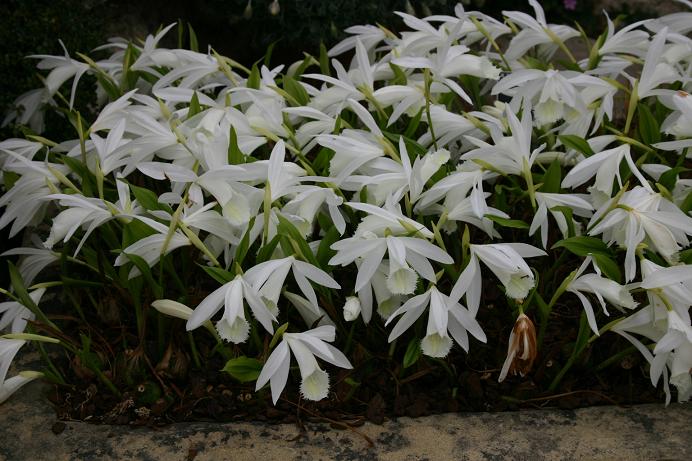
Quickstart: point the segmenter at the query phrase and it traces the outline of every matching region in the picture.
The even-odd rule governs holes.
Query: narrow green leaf
[[[421,353],[421,349],[420,340],[417,338],[412,338],[408,345],[403,358],[403,367],[408,368],[416,363],[420,357]]]
[[[527,229],[531,226],[525,222],[521,220],[509,219],[493,215],[487,214],[484,217],[491,220],[491,221],[495,222],[501,226],[506,227],[522,229]]]
[[[162,287],[158,283],[153,276],[149,265],[141,256],[129,253],[123,253],[128,259],[130,261],[137,267],[157,298],[163,298],[163,291]]]
[[[679,178],[680,173],[687,172],[691,170],[689,168],[679,167],[673,167],[660,175],[658,182],[671,192],[674,188]]]
[[[244,163],[245,157],[238,145],[238,141],[237,134],[234,127],[231,125],[229,138],[228,157],[228,161],[230,165],[240,164]]]
[[[573,216],[573,211],[570,207],[566,206],[556,206],[551,208],[551,211],[556,211],[560,212],[564,215],[568,229],[568,237],[575,237],[576,233]]]
[[[154,192],[146,188],[141,187],[128,183],[130,188],[138,203],[146,209],[149,210],[163,210],[173,214],[173,211],[169,205],[160,203],[158,200],[158,198]]]
[[[540,188],[540,192],[553,193],[560,193],[560,186],[562,179],[562,171],[560,161],[557,159],[555,159],[548,168],[543,176],[542,182],[542,186]]]
[[[323,269],[328,267],[328,261],[337,253],[329,247],[339,239],[340,235],[335,226],[331,226],[321,240],[317,251],[316,258],[318,262]]]
[[[249,88],[255,89],[259,89],[261,79],[260,78],[260,73],[258,68],[256,64],[254,64],[251,69],[250,75],[249,75],[247,80],[246,85]]]
[[[30,297],[27,290],[23,280],[18,270],[14,264],[10,261],[8,261],[8,266],[10,278],[11,285],[18,297],[22,304],[28,308],[34,313],[38,308],[34,301]]]
[[[622,275],[618,264],[611,258],[607,256],[600,253],[593,253],[592,257],[594,261],[600,270],[610,279],[614,281],[619,283],[622,279]]]
[[[259,264],[263,262],[268,261],[271,257],[280,241],[281,235],[277,234],[265,245],[262,246],[257,253],[256,264]]]
[[[326,47],[322,41],[320,44],[320,51],[319,62],[321,73],[324,75],[331,76],[330,70],[329,59]]]
[[[649,145],[659,142],[661,139],[661,134],[659,124],[654,116],[648,106],[640,102],[637,109],[638,117],[638,129],[641,141]]]
[[[564,146],[576,150],[581,153],[588,157],[589,156],[594,155],[594,153],[587,141],[580,137],[575,135],[559,135],[558,137]]]
[[[559,248],[565,248],[574,254],[582,257],[586,256],[590,253],[599,253],[608,256],[610,252],[606,244],[600,239],[587,236],[578,236],[561,240],[555,243],[552,247],[552,249]]]
[[[207,274],[221,284],[225,284],[231,281],[236,277],[231,273],[223,269],[217,267],[207,266],[202,265],[198,264]]]
[[[195,52],[199,52],[199,48],[198,41],[196,34],[191,24],[188,24],[189,38],[189,49]]]
[[[236,249],[234,258],[234,262],[240,266],[241,266],[247,254],[249,247],[249,242],[250,232],[254,225],[255,219],[254,215],[250,220],[248,224],[247,228]]]
[[[283,87],[285,91],[289,94],[302,106],[307,105],[310,100],[310,98],[307,92],[304,87],[300,83],[290,76],[287,75],[283,77]]]
[[[187,119],[189,119],[196,115],[202,111],[202,108],[199,102],[199,99],[196,91],[193,91],[193,96],[192,96],[188,110]]]
[[[406,75],[400,67],[389,61],[389,65],[394,74],[394,78],[391,82],[392,85],[406,85],[407,81]]]
[[[289,237],[298,247],[303,258],[312,265],[319,267],[319,264],[316,258],[302,234],[291,222],[280,214],[276,214],[279,220],[279,224],[277,227],[279,233]]]
[[[242,356],[235,358],[228,361],[222,370],[237,380],[244,383],[247,382],[254,381],[258,378],[263,366],[262,362],[254,358],[249,358],[245,356]]]

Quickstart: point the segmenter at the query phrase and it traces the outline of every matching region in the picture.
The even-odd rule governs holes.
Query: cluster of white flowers
[[[221,285],[193,308],[163,298],[153,304],[160,312],[186,319],[188,331],[204,326],[223,340],[242,344],[257,325],[277,339],[256,384],[258,389],[269,382],[275,403],[287,382],[292,353],[300,368],[302,395],[311,400],[328,396],[329,378],[316,359],[347,369],[351,362],[331,344],[346,320],[368,328],[375,309],[390,329],[389,343],[404,334],[427,312],[422,352],[431,357],[446,357],[454,343],[469,351],[468,333],[483,343],[488,339],[476,317],[482,307],[482,278],[494,275],[514,305],[528,311],[532,299],[577,295],[595,335],[602,333],[589,297],[593,294],[607,316],[607,303],[626,314],[609,328],[631,341],[651,364],[651,381],[675,384],[679,401],[690,398],[692,357],[692,267],[686,252],[692,232],[692,180],[683,178],[692,155],[692,71],[691,12],[638,22],[618,30],[611,20],[584,60],[575,60],[568,48],[581,34],[570,26],[549,24],[538,1],[529,0],[536,13],[504,12],[504,22],[457,5],[454,16],[415,17],[398,12],[409,30],[396,34],[378,25],[347,28],[348,37],[330,50],[329,57],[353,55],[350,61],[307,58],[289,66],[247,68],[217,53],[158,47],[171,25],[138,45],[117,39],[100,48],[111,55],[100,62],[64,56],[38,56],[40,69],[49,70],[44,87],[21,96],[7,119],[41,132],[47,106],[64,106],[69,114],[80,76],[95,75],[103,107],[91,124],[70,112],[80,138],[54,141],[36,135],[0,142],[4,188],[0,228],[10,226],[12,235],[28,229],[41,244],[8,252],[23,257],[18,268],[26,286],[61,256],[88,266],[83,251],[102,225],[121,230],[133,222],[150,229],[123,247],[111,264],[127,267],[131,279],[182,247],[193,247]],[[536,290],[541,274],[525,260],[546,261],[546,251],[560,240],[555,253],[573,251],[574,270],[556,292]],[[0,326],[21,334],[46,288],[31,290],[32,307],[13,301],[0,304]],[[24,340],[0,339],[0,400],[34,375],[4,380],[9,363]],[[305,321],[276,331],[291,310]],[[343,304],[342,319],[324,306],[334,299]],[[48,236],[33,226],[48,219]],[[71,97],[58,92],[71,79]]]

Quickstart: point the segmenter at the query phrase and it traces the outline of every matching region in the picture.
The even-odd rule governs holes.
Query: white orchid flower
[[[525,13],[514,11],[503,11],[502,14],[516,24],[523,28],[511,41],[509,47],[505,53],[506,60],[516,60],[520,58],[530,49],[535,46],[540,46],[541,54],[549,58],[557,50],[558,46],[556,39],[563,42],[570,38],[579,36],[579,32],[571,27],[560,25],[548,24],[542,6],[535,0],[529,0],[529,4],[534,8],[536,18],[534,18]]]
[[[311,281],[327,288],[337,289],[342,288],[329,274],[309,263],[297,259],[293,256],[270,260],[259,264],[246,271],[244,278],[259,293],[271,312],[278,313],[277,307],[279,298],[289,271],[290,270],[303,295],[308,299],[314,311],[318,312],[318,303],[316,294],[309,281]]]
[[[568,231],[569,227],[565,216],[562,212],[552,209],[559,206],[570,208],[575,216],[584,217],[590,217],[594,208],[587,200],[577,194],[564,194],[536,192],[536,201],[539,206],[533,219],[529,230],[529,235],[533,235],[540,228],[541,241],[543,248],[546,248],[548,235],[548,210],[551,213],[564,237],[568,237]],[[573,219],[573,226],[578,230],[579,223]]]
[[[388,260],[383,259],[370,279],[357,293],[361,308],[360,313],[365,324],[369,323],[372,317],[373,307],[373,301],[376,305],[377,312],[385,321],[400,305],[404,296],[390,292],[387,282],[390,272]],[[367,258],[358,258],[354,261],[359,269],[365,262]]]
[[[360,237],[356,236],[338,241],[330,247],[338,252],[329,262],[330,265],[340,265],[344,266],[352,263],[358,258],[364,258],[359,269],[354,288],[356,292],[361,291],[374,275],[386,253],[389,257],[389,274],[386,284],[387,288],[394,294],[411,294],[415,289],[419,275],[432,283],[436,280],[434,271],[429,260],[437,261],[442,264],[450,264],[454,262],[446,252],[426,240],[413,237],[397,237],[390,235],[386,237],[379,237],[370,232]]]
[[[680,76],[676,70],[669,64],[662,61],[668,33],[668,28],[664,27],[653,38],[646,54],[640,77],[635,86],[636,98],[641,99],[653,95],[658,94],[657,88],[662,85],[680,80]]]
[[[606,301],[620,308],[634,309],[638,304],[634,299],[626,287],[621,285],[616,282],[601,276],[597,266],[593,265],[597,272],[583,275],[582,274],[592,262],[592,258],[589,255],[571,277],[572,279],[565,289],[578,297],[582,304],[589,324],[594,334],[599,335],[599,329],[595,318],[595,314],[591,303],[584,293],[591,293],[596,296],[605,314],[609,316],[606,306]]]
[[[508,104],[505,112],[511,132],[511,136],[505,136],[497,129],[490,128],[494,146],[478,139],[468,137],[466,138],[478,147],[462,155],[461,160],[475,160],[485,162],[491,165],[494,169],[507,174],[528,175],[533,164],[539,153],[545,148],[545,143],[532,151],[531,145],[533,122],[530,107],[523,107],[521,122],[517,117]]]
[[[12,256],[16,255],[23,256],[17,267],[26,286],[30,286],[38,275],[48,266],[60,260],[60,254],[45,248],[19,247],[3,252],[0,256]]]
[[[470,259],[468,264],[457,280],[449,296],[451,302],[457,302],[465,294],[469,310],[474,317],[479,309],[482,286],[482,278],[480,266],[480,260],[492,271],[504,286],[507,296],[514,299],[523,300],[535,284],[535,276],[523,258],[542,256],[548,256],[544,251],[530,245],[521,243],[503,243],[501,244],[470,245]]]
[[[237,275],[233,280],[223,285],[208,295],[196,308],[187,320],[186,329],[190,331],[199,327],[213,317],[223,306],[224,310],[223,316],[215,325],[221,339],[235,343],[242,343],[248,338],[250,326],[245,317],[244,302],[246,301],[256,319],[270,334],[274,332],[272,324],[276,319],[274,315],[266,306],[259,294],[243,276]]]
[[[28,57],[42,59],[36,66],[40,69],[51,69],[51,71],[45,80],[45,85],[51,97],[57,92],[64,82],[73,77],[73,81],[68,108],[72,109],[78,84],[83,74],[89,70],[89,65],[70,58],[70,56],[62,40],[58,40],[64,51],[64,56],[40,55],[33,55]]]
[[[575,188],[585,183],[595,176],[595,181],[590,190],[600,198],[606,197],[610,198],[612,194],[614,180],[617,179],[619,187],[622,187],[622,180],[620,174],[620,165],[624,159],[630,169],[641,185],[651,191],[651,187],[639,170],[631,157],[629,144],[623,144],[614,148],[601,151],[577,163],[568,173],[562,181],[561,187],[566,188]]]
[[[334,150],[335,153],[330,162],[329,172],[333,182],[337,185],[341,184],[349,177],[369,162],[385,155],[383,148],[379,141],[372,134],[357,130],[346,129],[339,135],[318,135],[317,140],[318,144],[324,147]]]
[[[649,303],[659,308],[670,308],[676,311],[682,319],[690,319],[689,309],[692,305],[692,265],[678,265],[667,267],[663,267],[647,259],[641,259],[641,265],[642,281],[639,286],[646,290]]]
[[[25,331],[28,321],[33,321],[35,317],[31,310],[20,302],[14,301],[0,302],[0,314],[3,314],[0,318],[0,332],[9,326],[10,333],[22,333]],[[29,292],[29,296],[34,304],[38,304],[45,293],[46,288],[40,288]]]
[[[42,377],[42,373],[31,371],[24,371],[8,379],[7,375],[10,365],[18,351],[27,342],[22,339],[12,339],[0,338],[0,403],[4,402],[11,395],[21,387],[34,379]]]
[[[678,402],[688,401],[692,395],[692,382],[689,371],[692,364],[692,328],[689,323],[681,320],[674,310],[667,311],[665,307],[657,306],[650,304],[615,325],[612,330],[624,337],[634,345],[644,357],[650,365],[649,373],[652,385],[656,386],[662,375],[667,404],[671,401],[671,396],[668,383],[672,383],[678,388]],[[638,338],[634,337],[631,333],[645,336],[656,343],[653,353]]]
[[[276,404],[287,382],[292,353],[295,357],[300,370],[301,378],[300,390],[303,397],[309,400],[320,400],[328,396],[329,388],[329,375],[319,367],[316,357],[341,368],[349,369],[353,368],[346,357],[337,349],[327,343],[335,341],[335,327],[327,325],[300,333],[283,333],[283,339],[268,358],[257,380],[255,389],[259,391],[268,381],[270,384],[273,403]]]
[[[482,342],[486,342],[485,334],[472,313],[462,305],[443,294],[433,285],[428,291],[423,294],[412,297],[391,315],[385,324],[386,325],[394,321],[396,317],[401,316],[389,335],[388,341],[392,342],[407,330],[423,313],[428,308],[428,322],[425,336],[421,342],[423,353],[432,357],[445,357],[450,351],[452,344],[452,338],[467,352],[469,345],[467,332]]]
[[[124,265],[128,261],[127,254],[133,254],[139,256],[144,259],[150,267],[154,266],[159,260],[161,256],[169,253],[180,247],[190,245],[190,240],[178,230],[174,231],[172,235],[168,235],[169,231],[168,227],[149,218],[140,216],[135,217],[152,228],[157,232],[152,235],[143,238],[133,243],[123,250],[117,257],[114,264],[116,266]],[[134,265],[129,273],[128,278],[131,279],[141,274],[140,270]]]
[[[651,190],[638,186],[622,195],[616,207],[604,215],[609,205],[605,205],[595,214],[591,221],[589,235],[597,235],[603,233],[603,239],[611,243],[616,242],[627,250],[625,259],[626,281],[634,279],[636,269],[635,253],[638,245],[644,241],[655,251],[665,258],[671,264],[677,263],[679,250],[689,244],[688,235],[692,235],[692,218],[686,215],[676,206]],[[601,219],[599,223],[595,221]]]

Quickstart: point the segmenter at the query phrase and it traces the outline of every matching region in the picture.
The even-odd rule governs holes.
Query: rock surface
[[[629,408],[598,407],[575,410],[531,410],[503,413],[446,414],[415,419],[401,418],[378,425],[368,423],[354,431],[332,429],[326,424],[306,423],[303,431],[295,425],[268,425],[256,423],[183,423],[157,429],[96,425],[80,422],[57,422],[54,412],[43,397],[42,384],[32,383],[0,407],[0,460],[196,460],[336,460],[497,460],[510,459],[543,460],[583,459],[600,460],[692,460],[692,404],[683,404],[634,406]]]

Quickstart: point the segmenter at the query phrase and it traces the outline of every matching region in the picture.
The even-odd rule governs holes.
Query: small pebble
[[[61,434],[65,429],[66,428],[66,424],[65,423],[61,421],[57,421],[52,425],[51,429],[54,434],[57,435]]]

